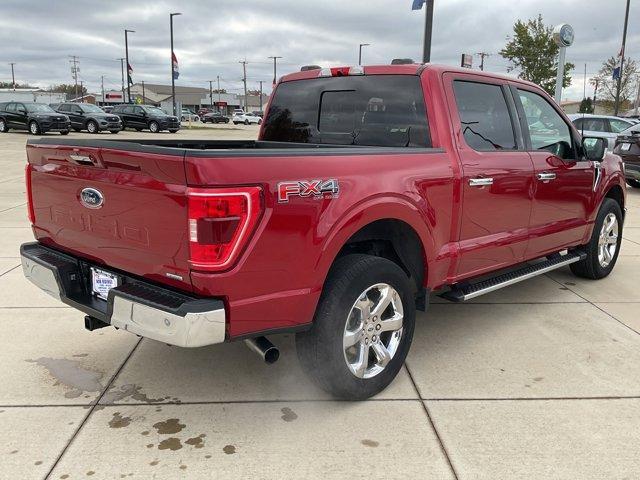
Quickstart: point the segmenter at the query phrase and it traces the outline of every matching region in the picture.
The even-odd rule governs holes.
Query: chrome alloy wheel
[[[598,243],[598,260],[602,268],[608,267],[615,255],[618,245],[619,228],[617,218],[614,213],[609,213],[605,218],[600,233]]]
[[[350,370],[356,377],[365,379],[374,377],[383,371],[397,352],[403,332],[403,307],[400,295],[393,287],[385,283],[379,283],[368,288],[361,294],[353,305],[348,315],[343,335],[343,349],[345,361]]]

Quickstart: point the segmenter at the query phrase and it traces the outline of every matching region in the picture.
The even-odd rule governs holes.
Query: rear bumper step
[[[528,265],[516,270],[483,280],[476,283],[460,285],[455,285],[448,291],[440,295],[443,298],[455,302],[460,302],[468,300],[528,279],[582,260],[586,257],[586,253],[579,251],[574,251],[562,255],[558,255],[551,258],[532,265]]]
[[[216,299],[198,299],[131,277],[119,274],[123,284],[110,290],[106,301],[91,295],[87,273],[90,263],[36,243],[28,243],[21,246],[21,260],[25,277],[51,296],[99,321],[141,336],[169,344],[184,347],[197,347],[225,342],[226,317],[223,301]]]

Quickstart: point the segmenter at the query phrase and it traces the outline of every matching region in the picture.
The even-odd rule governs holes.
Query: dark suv
[[[204,114],[206,115],[201,116],[201,121],[204,123],[210,122],[211,123],[229,123],[230,120],[229,117],[222,115],[222,113],[218,112],[212,112],[208,113]]]
[[[118,116],[106,113],[96,105],[90,104],[68,103],[61,103],[55,110],[68,116],[70,120],[71,126],[75,131],[87,130],[90,133],[98,133],[105,130],[114,133],[118,133],[122,128],[122,122]]]
[[[43,134],[49,131],[57,131],[64,135],[69,133],[70,125],[69,118],[65,115],[56,112],[48,104],[29,102],[6,102],[0,104],[0,132],[6,132],[10,129],[27,130],[32,134],[36,135]]]
[[[169,130],[169,132],[174,133],[180,129],[180,121],[177,117],[168,115],[158,107],[145,105],[118,105],[113,109],[112,113],[120,117],[123,124],[123,128],[133,128],[138,131],[147,129],[154,133],[164,130]]]

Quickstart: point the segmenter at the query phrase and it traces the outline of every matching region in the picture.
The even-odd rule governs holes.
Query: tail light
[[[320,77],[337,77],[355,75],[364,75],[364,69],[359,66],[344,66],[346,67],[341,67],[325,68],[321,69],[318,75]]]
[[[35,214],[33,204],[31,173],[32,171],[29,163],[26,164],[25,171],[25,180],[26,188],[27,202],[28,218],[31,224],[35,224]]]
[[[195,269],[211,271],[224,270],[234,263],[254,231],[262,212],[261,187],[243,187],[241,188],[209,189],[190,188],[188,192],[188,216],[190,259],[190,265]]]

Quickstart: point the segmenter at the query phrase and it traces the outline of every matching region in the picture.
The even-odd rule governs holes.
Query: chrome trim
[[[493,184],[494,179],[490,177],[484,178],[485,177],[481,177],[477,178],[473,178],[469,179],[469,186],[476,187],[478,187],[489,186]]]
[[[594,173],[594,177],[593,192],[596,192],[600,182],[602,175],[602,169],[601,162],[599,161],[593,161],[593,164],[595,169]]]
[[[29,258],[21,255],[21,260],[24,276],[32,283],[51,296],[58,300],[61,300],[60,289],[55,275],[53,271],[43,266]]]
[[[538,180],[547,182],[556,179],[556,175],[555,173],[541,172],[543,173],[539,173],[536,175]]]
[[[559,263],[543,268],[534,272],[529,273],[483,289],[462,296],[462,302],[491,292],[523,281],[559,268],[572,264],[581,260],[581,256],[576,256]]]

